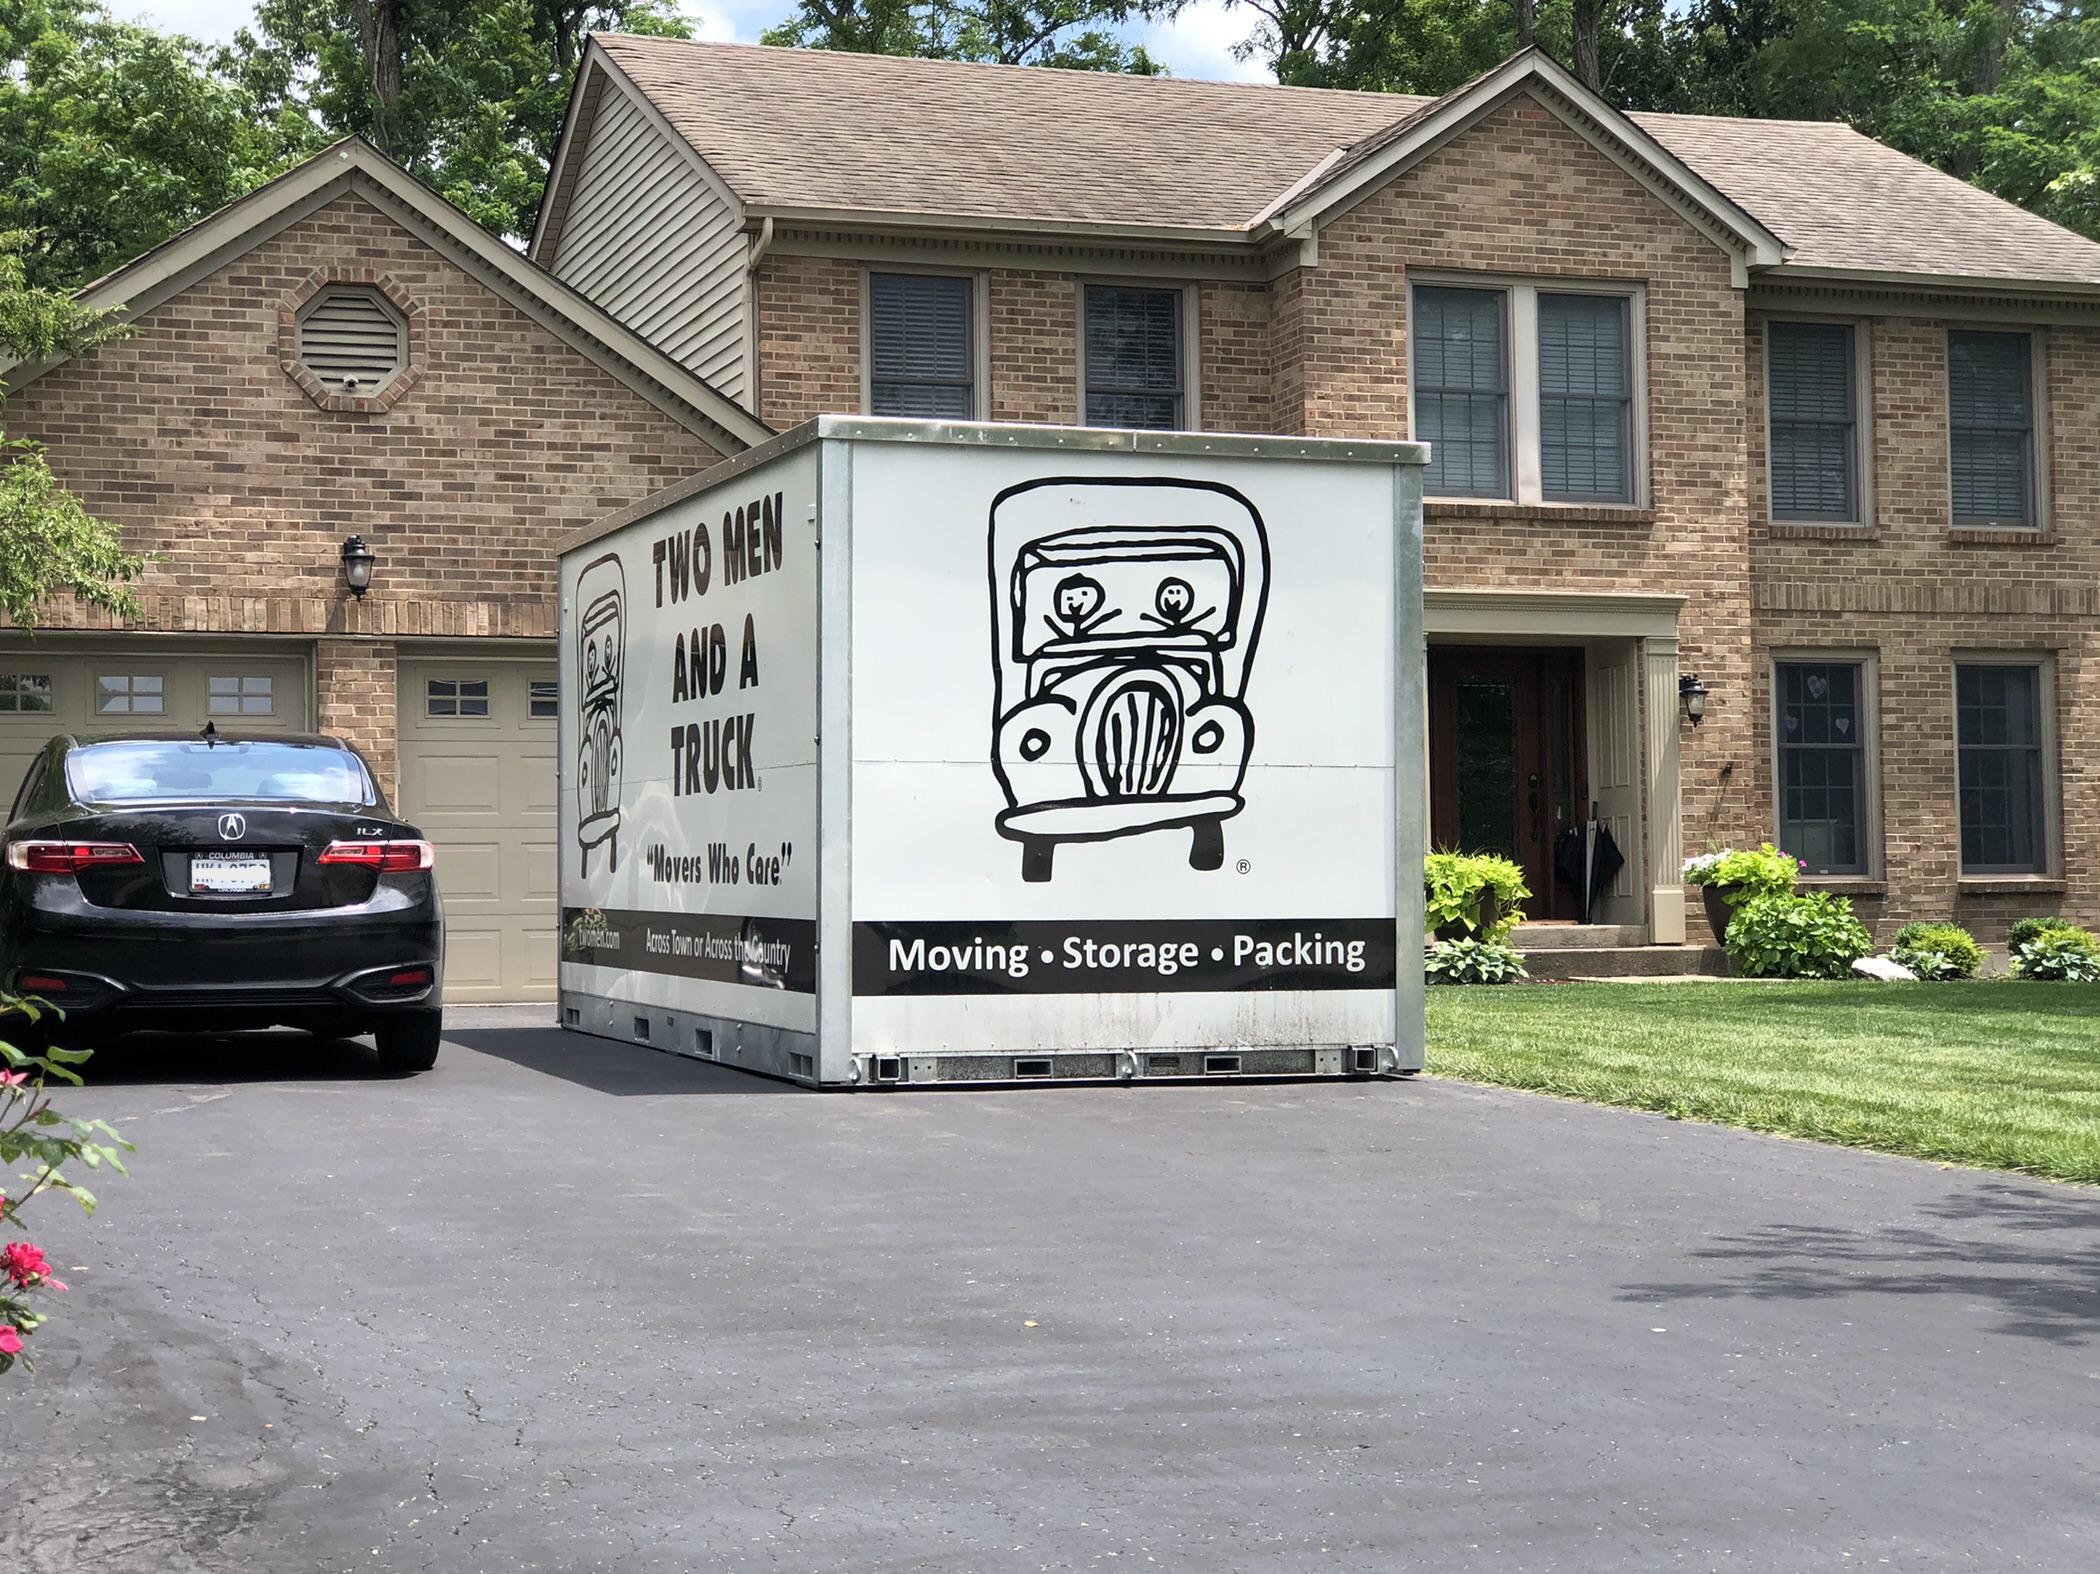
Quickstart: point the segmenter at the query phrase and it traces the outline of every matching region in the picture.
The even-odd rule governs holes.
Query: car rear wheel
[[[381,1024],[375,1031],[375,1040],[381,1066],[389,1072],[416,1072],[430,1069],[437,1058],[441,1041],[442,1017],[438,1010],[405,1014]]]

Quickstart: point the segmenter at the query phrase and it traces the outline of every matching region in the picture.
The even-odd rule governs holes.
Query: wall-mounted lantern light
[[[1684,716],[1695,728],[1703,717],[1708,696],[1710,691],[1697,674],[1687,674],[1680,677],[1679,696]]]
[[[371,584],[377,558],[359,535],[350,535],[343,544],[340,557],[345,581],[355,598],[363,599]]]

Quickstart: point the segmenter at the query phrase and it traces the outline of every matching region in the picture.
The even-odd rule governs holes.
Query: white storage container
[[[570,538],[561,551],[561,1017],[566,1026],[821,1085],[1389,1074],[1422,1065],[1423,648],[1421,602],[1421,445],[823,417]]]

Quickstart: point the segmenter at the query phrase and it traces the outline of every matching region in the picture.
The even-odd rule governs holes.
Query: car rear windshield
[[[173,740],[165,741],[117,741],[79,746],[66,757],[67,781],[76,800],[90,803],[247,800],[362,805],[376,802],[371,780],[358,756],[344,749],[324,745],[269,741],[207,743]]]

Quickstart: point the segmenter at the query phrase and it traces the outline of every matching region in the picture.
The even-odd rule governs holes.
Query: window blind
[[[1854,347],[1853,328],[1844,324],[1775,321],[1769,325],[1767,375],[1771,453],[1770,472],[1772,517],[1783,520],[1852,521],[1858,519]]]
[[[1948,338],[1950,461],[1953,522],[1974,525],[2032,525],[2036,518],[2033,506],[2033,403],[2029,336],[2023,333],[1952,331]]]
[[[1511,497],[1508,461],[1508,366],[1504,291],[1422,286],[1413,294],[1414,435],[1433,445],[1424,488],[1431,496]]]
[[[967,277],[879,273],[870,275],[870,409],[873,414],[924,418],[969,419],[975,414],[972,281]]]
[[[1542,496],[1555,501],[1631,502],[1631,379],[1628,355],[1628,301],[1619,296],[1585,296],[1542,292],[1538,297],[1540,405],[1540,472]]]

